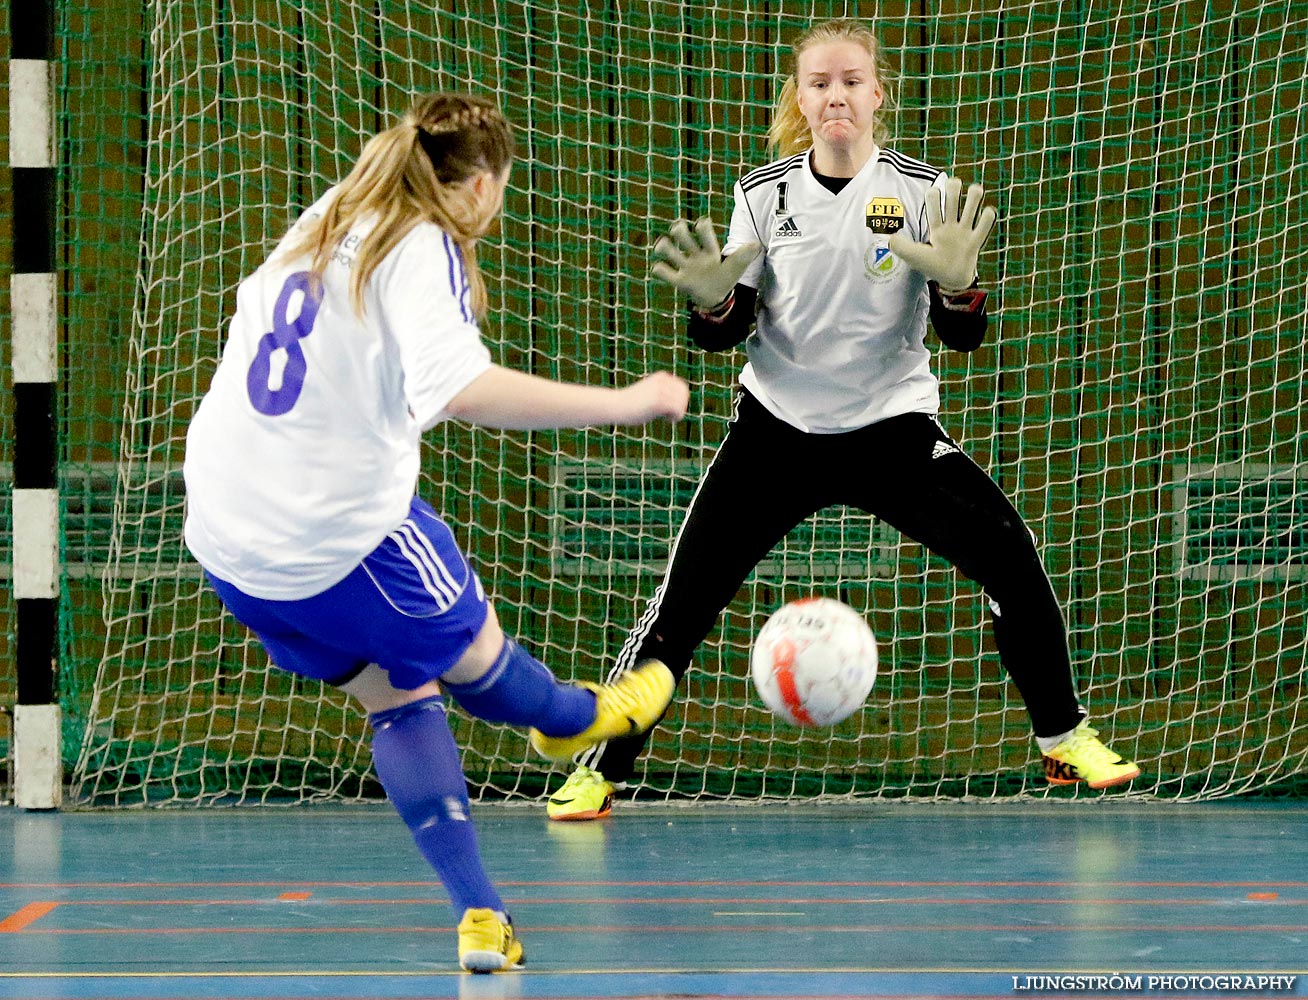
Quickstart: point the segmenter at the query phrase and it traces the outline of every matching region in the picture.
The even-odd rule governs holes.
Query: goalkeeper
[[[531,742],[546,757],[565,760],[598,739],[654,724],[673,693],[668,669],[654,662],[607,685],[560,685],[548,669],[503,634],[479,580],[440,514],[415,495],[422,432],[451,417],[490,427],[524,429],[638,423],[683,417],[689,392],[683,380],[660,371],[621,389],[558,383],[494,365],[478,331],[487,298],[476,260],[476,245],[500,213],[514,148],[510,127],[494,103],[464,94],[434,94],[419,101],[401,121],[370,140],[348,177],[311,206],[266,262],[240,284],[223,358],[188,430],[184,470],[187,492],[186,542],[227,609],[258,636],[276,667],[336,686],[356,698],[368,714],[376,773],[424,857],[438,873],[455,907],[460,965],[472,972],[489,972],[522,966],[523,952],[505,907],[482,866],[459,754],[446,720],[442,689],[478,718],[532,728]]]
[[[1001,661],[1026,704],[1049,781],[1102,788],[1130,781],[1140,770],[1108,749],[1089,725],[1074,688],[1065,625],[1031,533],[1010,501],[940,425],[938,383],[925,342],[928,319],[947,348],[967,352],[980,345],[986,326],[986,292],[977,287],[977,256],[996,219],[978,184],[969,187],[920,161],[886,148],[891,79],[873,32],[857,20],[818,23],[795,42],[793,71],[783,87],[768,139],[782,158],[744,175],[734,187],[735,206],[723,255],[709,220],[677,224],[656,245],[652,273],[690,298],[689,337],[704,351],[726,351],[745,341],[747,356],[729,429],[697,489],[672,549],[666,575],[619,654],[615,674],[649,658],[664,662],[678,678],[750,572],[797,524],[827,506],[846,505],[871,513],[958,568],[985,589]],[[555,820],[594,819],[610,811],[615,788],[631,777],[648,733],[609,742],[586,751],[546,809]]]

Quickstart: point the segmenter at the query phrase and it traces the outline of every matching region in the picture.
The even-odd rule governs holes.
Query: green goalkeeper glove
[[[902,230],[889,238],[889,249],[913,268],[937,283],[946,296],[969,288],[976,277],[979,252],[994,226],[997,217],[994,209],[988,205],[983,206],[984,188],[979,183],[970,185],[960,213],[959,207],[962,184],[958,177],[950,177],[937,198],[934,187],[927,195],[925,205],[930,242],[916,243]]]
[[[651,275],[685,293],[699,309],[709,312],[724,305],[731,296],[740,277],[762,250],[761,244],[752,243],[741,246],[724,259],[710,219],[700,217],[692,230],[685,221],[679,220],[672,225],[667,235],[659,238],[654,245],[653,252],[659,259],[650,269]]]

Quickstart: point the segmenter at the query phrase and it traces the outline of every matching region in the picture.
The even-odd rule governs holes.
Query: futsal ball
[[[878,663],[877,647],[874,635],[864,619],[850,607],[832,598],[816,597],[788,603],[773,613],[758,633],[751,654],[751,674],[760,698],[772,712],[793,725],[805,727],[831,726],[847,718],[864,704],[875,682]]]

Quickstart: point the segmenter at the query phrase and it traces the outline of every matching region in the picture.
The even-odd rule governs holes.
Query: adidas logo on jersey
[[[790,237],[800,237],[804,234],[796,225],[793,218],[786,218],[776,230],[774,236],[783,238]]]
[[[959,453],[960,449],[951,442],[938,440],[933,447],[932,459],[937,459],[945,455],[953,453]]]

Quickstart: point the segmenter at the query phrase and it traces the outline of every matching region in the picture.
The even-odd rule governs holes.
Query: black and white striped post
[[[54,32],[52,0],[10,0],[11,49],[9,67],[10,143],[13,201],[13,271],[11,277],[12,346],[14,434],[12,520],[17,692],[13,723],[13,780],[15,805],[28,809],[57,809],[62,799],[61,722],[57,696],[59,564],[57,471],[56,356],[57,333],[55,199]]]

